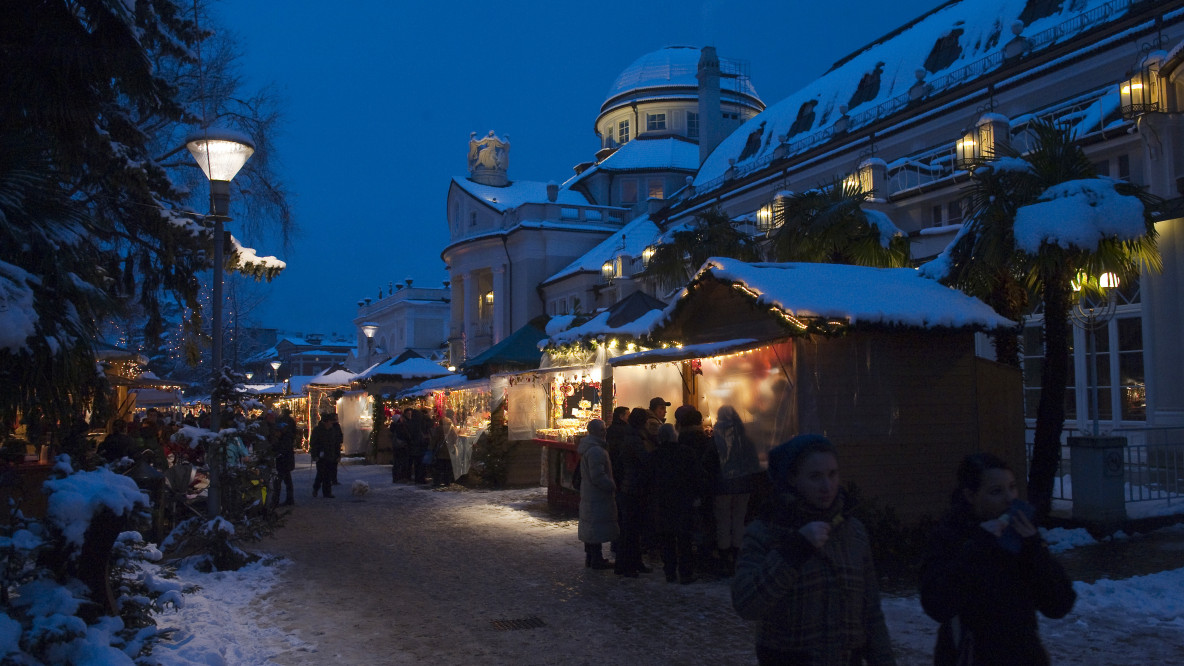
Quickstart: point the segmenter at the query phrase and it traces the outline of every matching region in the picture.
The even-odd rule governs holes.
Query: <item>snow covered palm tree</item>
[[[752,261],[759,259],[756,246],[750,236],[735,227],[731,219],[720,209],[712,209],[696,216],[695,221],[686,228],[670,232],[666,240],[658,245],[646,265],[644,276],[657,283],[659,291],[684,285],[709,257],[716,256]]]
[[[880,212],[862,208],[871,196],[857,184],[850,182],[836,182],[832,186],[794,194],[782,200],[774,209],[775,230],[772,234],[770,244],[771,255],[775,260],[820,263],[830,263],[876,267],[902,267],[908,264],[910,256],[908,239]]]
[[[985,299],[1002,314],[1020,321],[1026,305],[1025,294],[1039,298],[1044,310],[1044,358],[1029,481],[1029,495],[1044,516],[1048,513],[1060,452],[1070,360],[1070,335],[1069,310],[1074,304],[1074,281],[1085,287],[1084,294],[1097,287],[1097,276],[1110,271],[1128,280],[1137,278],[1141,270],[1160,270],[1153,216],[1154,199],[1131,184],[1097,177],[1091,162],[1065,129],[1039,124],[1032,127],[1034,141],[1030,150],[1022,155],[1000,146],[997,157],[976,166],[969,220],[951,245],[939,258],[921,267],[922,273]],[[1015,363],[1016,351],[1014,340],[997,346],[1002,361]]]

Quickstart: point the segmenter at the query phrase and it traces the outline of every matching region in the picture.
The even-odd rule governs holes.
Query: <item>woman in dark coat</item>
[[[628,429],[620,446],[620,455],[617,500],[620,519],[620,540],[615,569],[615,573],[629,577],[636,577],[639,573],[651,571],[642,560],[641,542],[642,532],[645,523],[647,495],[650,489],[652,472],[650,454],[645,451],[642,434],[648,415],[645,409],[634,408],[628,418]]]
[[[731,589],[733,607],[742,618],[757,621],[756,650],[760,665],[806,664],[832,666],[852,666],[866,662],[874,666],[892,666],[895,662],[884,617],[867,531],[859,520],[852,516],[840,483],[836,446],[819,434],[800,435],[768,452],[768,474],[774,493],[747,529]]]
[[[704,475],[696,453],[679,442],[678,434],[671,424],[662,424],[658,432],[658,445],[653,453],[654,479],[654,501],[656,508],[656,532],[662,555],[663,567],[667,582],[680,581],[685,584],[694,582],[694,566],[692,539],[695,523],[695,503],[701,496],[704,483]]]
[[[958,468],[958,486],[953,495],[951,509],[935,529],[921,574],[921,600],[924,611],[940,624],[933,662],[939,666],[959,664],[1004,664],[1022,666],[1042,666],[1051,663],[1038,635],[1037,611],[1053,619],[1064,617],[1072,608],[1076,596],[1063,568],[1052,556],[1032,521],[1029,506],[1018,501],[1014,475],[1005,462],[990,453],[978,453],[967,456]]]
[[[616,540],[619,535],[618,516],[615,495],[617,487],[613,477],[610,458],[605,446],[605,427],[603,421],[595,419],[588,423],[587,434],[581,441],[578,448],[580,459],[580,492],[578,537],[585,545],[585,566],[594,569],[604,569],[613,568],[614,564],[603,557],[602,544]]]

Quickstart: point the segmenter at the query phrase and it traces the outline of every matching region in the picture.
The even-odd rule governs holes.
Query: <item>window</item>
[[[935,205],[932,209],[931,225],[934,227],[938,227],[943,225],[943,210],[941,205]]]
[[[1109,177],[1110,175],[1109,160],[1100,160],[1093,165],[1098,176],[1103,177]]]
[[[1094,419],[1093,400],[1095,386],[1097,398],[1097,419],[1104,428],[1118,427],[1122,422],[1145,421],[1147,402],[1141,314],[1138,307],[1129,307],[1138,301],[1138,288],[1120,291],[1119,302],[1122,309],[1112,320],[1099,325],[1092,335],[1095,352],[1091,358],[1089,333],[1077,327],[1071,327],[1070,351],[1065,408],[1067,421],[1076,421],[1077,429],[1090,430]],[[1043,367],[1042,318],[1036,317],[1025,326],[1021,341],[1026,419],[1035,419],[1040,397],[1041,374]]]
[[[961,200],[949,202],[947,206],[947,217],[946,224],[960,224],[963,220],[963,204]]]
[[[1119,155],[1117,159],[1117,179],[1127,181],[1129,181],[1131,176],[1130,167],[1130,160],[1129,155]]]
[[[629,119],[618,121],[617,134],[617,143],[622,144],[627,143],[630,139],[630,130]]]
[[[699,116],[697,112],[688,111],[686,115],[687,131],[687,138],[699,138]]]
[[[475,211],[470,213],[470,227],[475,227],[477,223],[477,214]]]
[[[647,131],[660,131],[666,129],[666,113],[655,113],[653,114],[647,114],[646,118],[647,124]]]
[[[653,199],[664,199],[664,181],[660,178],[650,178],[647,182],[647,197]]]
[[[740,118],[739,113],[735,112],[723,112],[722,115],[723,119],[737,120]]]
[[[566,298],[559,300],[558,310],[559,310],[558,314],[565,315],[567,314],[567,302]]]
[[[628,178],[621,181],[621,203],[626,204],[635,204],[638,200],[638,183],[636,179],[632,178]]]

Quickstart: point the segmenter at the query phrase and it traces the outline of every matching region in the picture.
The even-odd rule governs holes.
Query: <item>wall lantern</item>
[[[606,260],[601,267],[602,276],[606,282],[611,282],[615,275],[615,268],[613,260]]]
[[[1125,119],[1133,120],[1146,113],[1159,112],[1163,110],[1160,103],[1159,59],[1148,58],[1140,68],[1129,78],[1120,84],[1120,111]]]
[[[494,301],[494,292],[491,290],[486,292],[483,296],[484,302],[491,305]]]
[[[648,246],[643,250],[642,255],[643,262],[646,266],[652,258],[656,251],[656,248],[653,246]]]
[[[976,133],[972,130],[967,130],[956,144],[955,155],[955,168],[962,170],[966,170],[973,166],[977,156],[977,140]]]

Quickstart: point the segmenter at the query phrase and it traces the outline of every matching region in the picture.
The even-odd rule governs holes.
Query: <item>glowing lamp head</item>
[[[211,127],[192,134],[186,140],[187,147],[208,179],[212,181],[231,181],[255,151],[255,145],[247,135],[236,131]]]
[[[376,333],[379,327],[375,324],[371,323],[367,323],[360,326],[363,333],[368,339],[372,339]]]
[[[281,362],[277,360],[278,361],[274,361],[270,362],[270,366],[271,366],[273,370],[278,371],[279,367],[281,366]]]
[[[1109,272],[1105,272],[1099,278],[1099,286],[1104,289],[1109,289],[1118,288],[1120,284],[1120,280],[1116,274]]]

